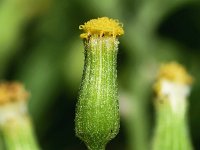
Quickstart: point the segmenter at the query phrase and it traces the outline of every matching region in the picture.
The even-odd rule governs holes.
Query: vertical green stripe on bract
[[[117,95],[117,85],[116,81],[117,77],[116,64],[117,54],[118,40],[112,37],[99,37],[94,35],[87,40],[85,40],[85,65],[84,69],[82,82],[80,90],[80,94],[76,110],[76,117],[75,121],[76,125],[76,135],[85,142],[88,147],[94,147],[88,149],[102,149],[111,139],[115,137],[118,132],[119,128],[119,109]]]

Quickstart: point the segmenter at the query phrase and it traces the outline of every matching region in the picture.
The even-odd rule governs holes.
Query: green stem
[[[116,81],[117,77],[116,64],[117,54],[118,40],[113,37],[101,37],[94,35],[89,38],[90,39],[85,41],[85,64],[82,82],[79,99],[77,105],[75,122],[76,124],[76,135],[85,142],[89,149],[104,149],[105,145],[112,139],[116,136],[119,130],[119,111],[117,91],[117,85]]]
[[[105,150],[105,145],[89,145],[91,146],[87,146],[88,150]]]

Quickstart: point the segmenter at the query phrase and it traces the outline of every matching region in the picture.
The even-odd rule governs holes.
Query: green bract
[[[100,37],[97,35],[92,35],[88,40],[86,39],[84,43],[85,45],[85,63],[79,99],[77,105],[75,122],[76,126],[75,128],[77,136],[86,143],[88,149],[95,150],[103,150],[108,142],[117,135],[119,130],[120,122],[118,101],[117,86],[117,72],[116,68],[118,45],[119,41],[115,38],[107,36],[108,37]]]

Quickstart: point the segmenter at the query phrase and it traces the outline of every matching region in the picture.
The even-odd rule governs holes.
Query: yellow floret
[[[185,84],[191,84],[193,79],[192,78],[187,72],[185,68],[181,65],[175,62],[173,62],[166,64],[162,65],[158,74],[158,79],[163,79],[178,83]]]
[[[112,36],[114,37],[119,36],[124,34],[124,29],[123,31],[122,25],[118,20],[110,19],[106,17],[101,17],[103,18],[93,19],[87,22],[82,25],[79,26],[79,29],[84,31],[85,32],[80,35],[81,38],[87,38],[91,35],[95,34],[100,36],[101,38],[104,34],[104,36]]]
[[[158,95],[160,93],[162,86],[162,82],[165,81],[174,82],[172,83],[179,84],[188,85],[192,84],[193,80],[193,79],[187,72],[185,68],[181,65],[175,62],[170,62],[172,63],[165,64],[161,66],[159,71],[158,74],[156,83],[154,85],[154,89]]]
[[[18,101],[22,101],[27,100],[28,93],[27,93],[22,84],[15,82],[13,83],[1,83],[0,86],[0,105],[6,104],[12,102]]]

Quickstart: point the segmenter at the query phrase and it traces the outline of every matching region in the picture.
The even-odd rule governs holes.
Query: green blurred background
[[[0,0],[0,73],[1,81],[9,81],[16,80],[24,83],[31,95],[29,103],[30,112],[32,116],[37,136],[42,149],[47,150],[82,150],[86,149],[84,143],[74,136],[74,119],[75,107],[82,73],[84,58],[84,50],[83,43],[79,36],[80,32],[78,26],[93,18],[101,17],[105,16],[118,19],[124,24],[125,36],[120,37],[120,42],[118,58],[118,72],[119,94],[121,113],[121,127],[120,132],[116,138],[109,143],[107,149],[118,150],[132,150],[134,146],[136,150],[142,150],[143,145],[149,144],[151,139],[155,121],[153,105],[153,99],[152,84],[155,78],[156,71],[161,63],[171,61],[177,61],[185,66],[195,79],[189,102],[189,123],[192,140],[195,149],[200,149],[200,91],[200,0],[195,0],[107,0],[83,0]]]

